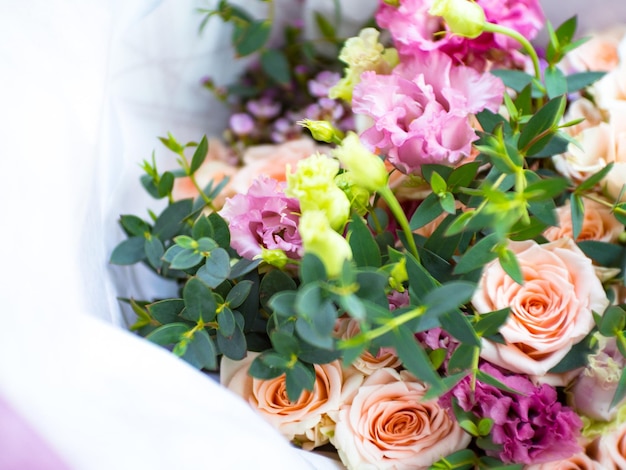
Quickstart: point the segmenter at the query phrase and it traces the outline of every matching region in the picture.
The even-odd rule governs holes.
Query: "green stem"
[[[415,242],[412,230],[411,230],[409,222],[395,195],[388,186],[385,186],[378,190],[379,195],[381,196],[388,206],[404,233],[407,240],[409,250],[419,263],[420,257]]]
[[[541,86],[541,73],[538,56],[536,51],[528,39],[515,30],[510,28],[495,24],[486,22],[484,26],[484,31],[489,32],[503,34],[512,38],[519,42],[523,48],[531,58],[535,72],[535,76],[538,82],[538,85]]]

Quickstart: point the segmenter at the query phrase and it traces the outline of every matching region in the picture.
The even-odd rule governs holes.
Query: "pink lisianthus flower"
[[[501,102],[505,88],[500,79],[487,73],[482,74],[469,67],[453,65],[451,59],[444,54],[436,52],[428,53],[419,52],[396,67],[390,75],[380,75],[368,70],[362,74],[360,83],[355,86],[353,94],[353,109],[355,113],[366,115],[373,119],[374,124],[361,135],[363,143],[372,150],[386,154],[390,163],[404,173],[416,173],[425,163],[455,164],[470,154],[473,142],[478,138],[470,123],[469,116],[485,109],[496,112]]]
[[[231,234],[231,244],[240,256],[249,259],[261,254],[263,248],[273,250],[278,249],[284,251],[289,259],[300,259],[303,253],[302,242],[297,229],[299,220],[300,207],[297,199],[285,196],[283,189],[284,184],[265,176],[262,176],[254,180],[246,194],[238,194],[231,198],[227,199],[222,209],[219,213],[228,223]]]
[[[514,463],[535,464],[549,462],[568,458],[581,450],[578,441],[583,422],[573,410],[559,403],[556,390],[552,386],[545,384],[536,387],[527,377],[520,375],[505,375],[488,363],[484,363],[480,369],[521,394],[516,394],[503,391],[493,386],[477,381],[475,391],[472,392],[469,376],[464,379],[441,399],[443,406],[449,406],[452,398],[457,399],[460,407],[466,411],[470,411],[479,418],[489,418],[494,421],[490,436],[494,444],[501,446],[500,450],[485,450],[488,455],[499,458],[505,463]]]
[[[471,66],[479,70],[485,70],[492,63],[504,66],[510,66],[517,63],[523,63],[522,55],[518,53],[519,43],[509,37],[500,34],[484,33],[475,39],[471,39],[451,34],[440,34],[446,29],[441,18],[432,16],[428,13],[433,0],[400,0],[400,6],[394,7],[382,1],[376,16],[378,25],[390,31],[396,47],[401,55],[409,56],[421,51],[428,52],[438,50],[453,58],[455,62]],[[539,0],[477,0],[477,4],[482,7],[488,22],[514,29],[528,39],[533,39],[543,26],[545,19]]]

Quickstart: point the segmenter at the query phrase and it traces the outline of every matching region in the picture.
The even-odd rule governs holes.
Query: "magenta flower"
[[[469,115],[486,109],[496,112],[501,102],[504,88],[501,80],[487,73],[482,74],[469,67],[453,65],[451,59],[444,54],[434,51],[430,53],[420,52],[404,61],[394,69],[391,75],[380,75],[370,71],[362,73],[360,83],[355,86],[353,94],[353,109],[355,113],[370,116],[375,123],[361,135],[362,140],[371,150],[384,153],[395,167],[405,173],[416,173],[425,163],[454,164],[470,154],[472,142],[478,138],[470,124]]]
[[[290,259],[300,259],[303,253],[302,243],[297,229],[300,209],[298,200],[286,197],[283,190],[283,184],[266,176],[261,176],[254,181],[246,194],[238,194],[231,198],[227,199],[219,214],[228,222],[231,234],[231,244],[240,256],[251,260],[262,252],[262,248],[283,250]]]
[[[432,0],[400,0],[400,7],[394,7],[382,2],[376,16],[377,24],[390,31],[396,47],[401,55],[409,56],[421,51],[428,52],[438,50],[453,58],[455,62],[471,66],[479,70],[485,70],[489,61],[504,66],[509,66],[522,61],[522,57],[517,51],[520,45],[508,36],[485,33],[474,39],[470,39],[450,34],[440,34],[444,29],[441,19],[428,14]],[[544,24],[544,15],[538,0],[476,0],[484,10],[487,21],[514,29],[529,39],[533,39]]]
[[[549,462],[568,458],[581,450],[577,442],[583,422],[574,411],[558,401],[556,389],[548,385],[534,386],[529,379],[521,375],[505,375],[491,365],[484,363],[480,369],[499,380],[512,389],[520,391],[523,395],[505,392],[477,380],[475,391],[472,395],[469,376],[464,379],[447,394],[441,398],[443,404],[450,406],[450,401],[454,396],[463,410],[470,411],[479,418],[489,418],[493,420],[491,440],[502,447],[498,450],[487,450],[486,454],[498,458],[506,463],[516,463],[533,464]]]

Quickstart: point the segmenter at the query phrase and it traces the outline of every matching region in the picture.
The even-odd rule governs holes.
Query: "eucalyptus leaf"
[[[147,308],[151,316],[156,320],[162,324],[172,323],[180,321],[179,315],[181,314],[184,308],[184,301],[181,299],[167,299],[159,301],[147,305]]]
[[[131,237],[117,245],[111,254],[110,263],[118,265],[131,265],[144,260],[146,256],[145,251],[145,238],[142,236],[134,236],[136,237]]]
[[[288,399],[292,402],[296,402],[299,398],[303,390],[313,390],[315,382],[315,373],[313,365],[304,363],[299,360],[291,369],[287,370],[285,380]]]
[[[120,222],[126,233],[132,236],[137,236],[144,237],[146,233],[151,233],[151,227],[148,223],[136,216],[132,215],[122,215],[120,218]]]
[[[247,345],[245,336],[238,325],[234,330],[232,335],[227,337],[222,334],[220,330],[217,331],[216,340],[219,351],[227,357],[234,360],[241,360],[246,356],[247,350]]]
[[[348,240],[352,250],[353,258],[358,267],[367,266],[380,267],[381,263],[381,257],[379,248],[370,230],[364,222],[361,217],[355,214],[352,218],[348,227]]]
[[[250,293],[253,285],[252,281],[247,280],[243,280],[233,286],[232,288],[228,293],[225,300],[229,307],[235,309],[241,305],[245,300]]]
[[[191,340],[187,344],[186,352],[182,355],[182,359],[199,369],[217,370],[217,350],[213,341],[205,329],[203,329],[196,332]]]
[[[161,259],[164,254],[165,250],[163,244],[159,238],[155,236],[151,236],[145,239],[144,248],[147,260],[153,268],[154,267],[157,271],[160,270],[163,264],[163,260]]]
[[[183,334],[190,330],[190,328],[187,324],[181,323],[169,323],[158,328],[146,336],[146,339],[154,343],[164,346],[176,343],[180,340]]]
[[[152,233],[157,236],[162,240],[167,240],[172,238],[176,235],[181,233],[184,226],[184,220],[189,217],[192,211],[192,207],[193,203],[192,199],[183,199],[167,206],[159,216],[155,222]]]
[[[219,327],[220,333],[225,336],[229,336],[233,335],[236,325],[235,317],[231,309],[227,308],[223,308],[217,315],[217,320]]]
[[[265,73],[275,81],[280,84],[286,86],[290,84],[291,80],[291,76],[290,65],[284,52],[277,49],[265,49],[261,54],[261,65]]]
[[[199,321],[210,322],[216,317],[217,304],[211,291],[208,286],[197,277],[193,277],[188,280],[183,289],[183,298],[185,306],[184,314],[184,318],[194,321]]]
[[[200,167],[205,160],[207,155],[208,149],[208,142],[206,136],[203,136],[195,151],[190,165],[189,172],[190,175],[195,173]]]

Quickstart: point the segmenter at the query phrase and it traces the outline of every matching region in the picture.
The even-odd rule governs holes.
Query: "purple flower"
[[[227,199],[219,214],[228,222],[232,238],[231,244],[240,256],[251,260],[262,252],[262,248],[283,250],[290,259],[300,259],[303,253],[302,244],[298,230],[298,226],[300,207],[297,199],[286,197],[283,190],[283,184],[265,176],[261,176],[254,181],[246,194],[238,194],[231,198]]]
[[[250,113],[259,118],[266,119],[270,119],[276,116],[280,113],[281,109],[281,105],[268,97],[264,97],[257,100],[250,100],[246,105],[246,107]]]
[[[477,381],[474,393],[470,390],[470,380],[468,376],[441,398],[442,404],[449,406],[452,398],[456,398],[460,407],[466,411],[470,411],[479,418],[489,418],[493,420],[491,440],[502,447],[498,450],[486,450],[486,454],[498,458],[506,463],[517,463],[530,464],[543,463],[567,458],[581,450],[577,442],[583,422],[573,410],[559,402],[556,390],[547,384],[536,386],[526,377],[519,375],[505,375],[491,365],[485,363],[479,368],[521,394],[516,394],[503,391],[493,386]]]
[[[232,131],[236,134],[241,136],[248,135],[253,131],[255,124],[253,118],[249,114],[245,113],[236,113],[231,115],[229,121],[229,126]]]
[[[451,59],[444,54],[434,51],[430,53],[418,53],[404,61],[394,69],[391,75],[379,75],[369,70],[362,74],[360,83],[355,86],[353,94],[353,109],[355,113],[370,116],[375,124],[362,134],[362,140],[371,150],[386,153],[390,162],[403,173],[416,173],[425,163],[454,164],[470,154],[472,142],[478,139],[469,121],[469,116],[484,109],[496,111],[501,103],[504,87],[501,80],[487,73],[482,74],[469,67],[453,65]]]
[[[401,55],[409,56],[422,51],[440,51],[451,57],[455,62],[471,66],[479,70],[485,70],[489,60],[507,67],[523,59],[517,51],[520,45],[507,36],[501,34],[485,33],[474,39],[470,39],[452,34],[441,34],[445,29],[440,17],[431,16],[428,12],[432,2],[428,0],[401,0],[398,7],[391,6],[382,2],[376,16],[377,24],[390,31],[395,45]],[[538,0],[477,0],[478,4],[483,8],[487,21],[514,29],[531,40],[543,26],[544,16]]]
[[[312,96],[320,98],[328,96],[329,89],[335,85],[339,81],[341,77],[339,73],[328,71],[322,71],[313,79],[308,81],[308,88],[309,92]]]

